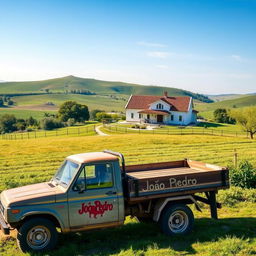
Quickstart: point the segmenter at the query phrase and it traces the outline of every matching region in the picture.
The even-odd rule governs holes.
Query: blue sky
[[[162,85],[180,88],[207,94],[256,92],[256,0],[193,0],[145,1],[141,0],[83,1],[76,0],[70,1],[49,1],[45,0],[31,1],[0,0],[0,80],[11,81],[38,80],[71,75],[106,80],[121,81],[153,85]]]

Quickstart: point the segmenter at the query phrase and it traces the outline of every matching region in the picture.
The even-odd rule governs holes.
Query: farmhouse
[[[149,123],[156,124],[184,125],[195,124],[197,119],[197,111],[193,109],[193,101],[192,97],[185,96],[175,97],[168,96],[166,91],[163,96],[134,95],[131,95],[125,107],[126,111],[126,121],[131,122]]]

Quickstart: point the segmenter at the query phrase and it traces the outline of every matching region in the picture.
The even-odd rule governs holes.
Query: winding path
[[[95,131],[99,136],[109,136],[109,134],[107,134],[101,131],[100,128],[103,126],[96,126]]]

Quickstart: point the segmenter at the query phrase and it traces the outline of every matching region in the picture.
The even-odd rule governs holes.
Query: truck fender
[[[191,194],[187,196],[180,196],[167,198],[161,199],[157,202],[154,209],[153,220],[156,222],[158,222],[160,218],[162,212],[166,205],[170,202],[181,201],[186,200],[190,200],[194,203],[195,203],[197,209],[199,209],[201,211],[198,203]]]
[[[61,218],[60,218],[55,214],[51,212],[47,211],[28,211],[30,212],[26,212],[21,218],[21,220],[23,220],[28,217],[32,216],[49,215],[57,220],[59,224],[62,231],[62,232],[66,232],[68,231],[64,224],[61,220]]]

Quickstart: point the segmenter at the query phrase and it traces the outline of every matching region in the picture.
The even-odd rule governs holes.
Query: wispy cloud
[[[161,48],[167,47],[167,46],[166,44],[156,43],[148,42],[144,41],[141,41],[137,42],[137,45],[148,47],[152,47]]]
[[[243,60],[241,56],[239,55],[234,54],[230,56],[232,57],[231,58],[237,61],[242,61]]]
[[[162,69],[169,69],[169,66],[167,65],[156,65],[157,68]]]
[[[170,54],[169,52],[159,51],[154,51],[152,52],[147,52],[147,56],[151,57],[164,59],[168,57]]]

